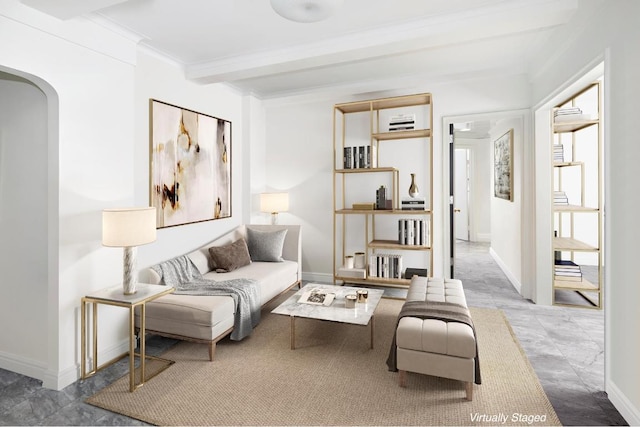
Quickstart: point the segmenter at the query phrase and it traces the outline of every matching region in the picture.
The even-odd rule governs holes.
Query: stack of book
[[[554,144],[553,147],[553,162],[556,163],[563,163],[564,161],[564,152],[563,145],[561,144]]]
[[[419,210],[423,211],[426,210],[426,198],[416,197],[417,198],[410,197],[406,197],[401,200],[401,210]]]
[[[398,219],[398,243],[402,245],[429,246],[430,244],[430,221],[423,219],[415,219],[410,218],[406,219]]]
[[[370,168],[376,165],[376,146],[365,145],[363,146],[344,147],[343,152],[343,168],[347,169]]]
[[[370,256],[369,269],[369,277],[396,279],[402,278],[402,255],[392,254],[375,254]]]
[[[400,115],[391,116],[389,120],[389,132],[397,131],[410,130],[415,130],[415,114],[398,114]]]
[[[582,282],[582,276],[581,267],[577,264],[572,261],[568,260],[555,260],[554,275],[555,280],[570,281]]]
[[[563,191],[554,191],[554,205],[569,205],[568,198],[565,192]]]
[[[554,123],[563,122],[570,122],[584,120],[588,119],[582,113],[581,109],[577,107],[567,107],[558,109],[554,113]]]
[[[379,210],[383,210],[392,209],[392,200],[387,198],[387,194],[386,187],[380,185],[380,188],[376,190],[376,198],[375,209]]]

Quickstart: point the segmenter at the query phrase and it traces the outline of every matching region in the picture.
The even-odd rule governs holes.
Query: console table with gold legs
[[[81,378],[85,379],[92,376],[101,370],[129,355],[130,392],[134,391],[151,378],[164,370],[174,362],[170,360],[146,355],[145,340],[145,307],[146,303],[173,292],[173,288],[161,285],[137,283],[137,293],[130,295],[124,294],[121,286],[99,290],[87,295],[81,299]],[[128,328],[129,332],[129,351],[101,365],[98,365],[98,348],[97,344],[98,338],[98,304],[129,308]],[[147,358],[157,360],[167,363],[162,369],[147,378],[145,371],[145,362]],[[92,334],[92,369],[87,372],[87,335],[91,329]],[[135,352],[136,342],[135,313],[137,307],[140,312],[139,332],[140,340],[139,354]],[[135,359],[137,355],[140,360],[139,367],[140,381],[136,383]],[[91,303],[91,320],[87,317],[87,307]],[[91,323],[91,328],[87,327],[89,319]]]

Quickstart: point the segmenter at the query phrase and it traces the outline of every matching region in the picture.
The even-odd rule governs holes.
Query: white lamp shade
[[[109,247],[130,247],[142,245],[156,241],[156,207],[146,207],[143,208],[103,209],[102,244]]]
[[[262,193],[260,196],[260,206],[261,212],[275,213],[288,211],[289,207],[289,193]]]
[[[271,0],[271,7],[281,16],[292,21],[304,23],[309,23],[324,20],[336,12],[343,4],[345,0]]]

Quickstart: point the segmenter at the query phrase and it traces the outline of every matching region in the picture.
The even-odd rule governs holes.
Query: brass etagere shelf
[[[552,192],[568,190],[563,182],[563,171],[579,169],[579,188],[573,188],[574,194],[579,190],[580,194],[579,203],[567,204],[553,204],[552,213],[555,236],[552,245],[554,253],[552,258],[553,292],[552,300],[554,304],[575,307],[602,308],[603,300],[603,258],[602,241],[603,214],[602,131],[600,124],[602,105],[602,92],[600,82],[596,81],[557,105],[552,112],[552,131],[554,144],[563,135],[570,135],[571,161],[553,161]],[[572,261],[581,253],[595,253],[597,274],[594,282],[587,279],[580,265],[581,279],[565,280],[560,275],[556,276],[556,254],[569,254],[569,260],[563,258],[563,262]],[[579,114],[575,120],[556,122],[555,114],[558,109],[576,107],[585,100],[591,100],[595,104],[595,117],[589,117]],[[578,236],[575,227],[579,214],[581,219],[586,215],[594,215],[597,223],[588,239],[590,243],[583,241],[586,236]],[[591,185],[590,190],[598,193],[587,204],[585,177],[587,166],[595,170],[597,187]],[[556,291],[572,291],[583,297],[584,304],[557,301]],[[591,134],[591,147],[585,148],[587,144],[583,131],[595,127],[595,145]],[[579,160],[579,153],[586,149],[597,150],[586,161]]]
[[[405,245],[393,240],[380,239],[376,237],[376,229],[383,227],[376,223],[376,217],[387,217],[395,215],[399,217],[420,218],[427,222],[429,232],[433,231],[433,221],[431,208],[433,204],[433,169],[432,165],[433,153],[432,130],[433,114],[431,93],[410,95],[344,103],[334,105],[333,127],[334,135],[334,172],[333,177],[334,199],[334,282],[385,286],[392,287],[408,287],[410,280],[402,278],[369,277],[367,268],[366,278],[343,277],[337,273],[346,253],[346,237],[361,235],[367,263],[370,255],[380,250],[407,251],[414,253],[424,253],[424,266],[431,276],[433,269],[433,256],[430,237],[427,245]],[[399,186],[399,173],[403,165],[379,167],[378,157],[365,168],[344,168],[340,162],[345,148],[348,144],[346,132],[346,117],[354,113],[369,113],[370,128],[360,141],[367,139],[371,153],[380,153],[380,144],[390,142],[401,144],[403,140],[423,140],[427,145],[426,152],[428,156],[420,173],[429,178],[429,187],[424,190],[428,193],[426,210],[401,210]],[[355,209],[346,205],[347,177],[355,174],[391,174],[391,207],[386,209]],[[381,130],[380,111],[395,109],[399,112],[408,107],[419,107],[423,106],[425,128],[391,131]],[[364,216],[364,231],[349,229],[346,224],[346,216]]]

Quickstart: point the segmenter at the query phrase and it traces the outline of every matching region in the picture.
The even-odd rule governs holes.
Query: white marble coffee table
[[[360,288],[311,283],[305,286],[273,310],[271,313],[290,316],[291,322],[291,350],[295,349],[295,321],[296,317],[313,319],[365,326],[371,324],[371,348],[374,348],[374,312],[384,292],[383,290],[373,289],[367,289],[368,293],[367,303],[356,303],[354,308],[346,308],[345,303],[345,295],[355,294]],[[312,289],[321,289],[335,294],[335,298],[329,306],[307,304],[299,302],[301,295]]]

